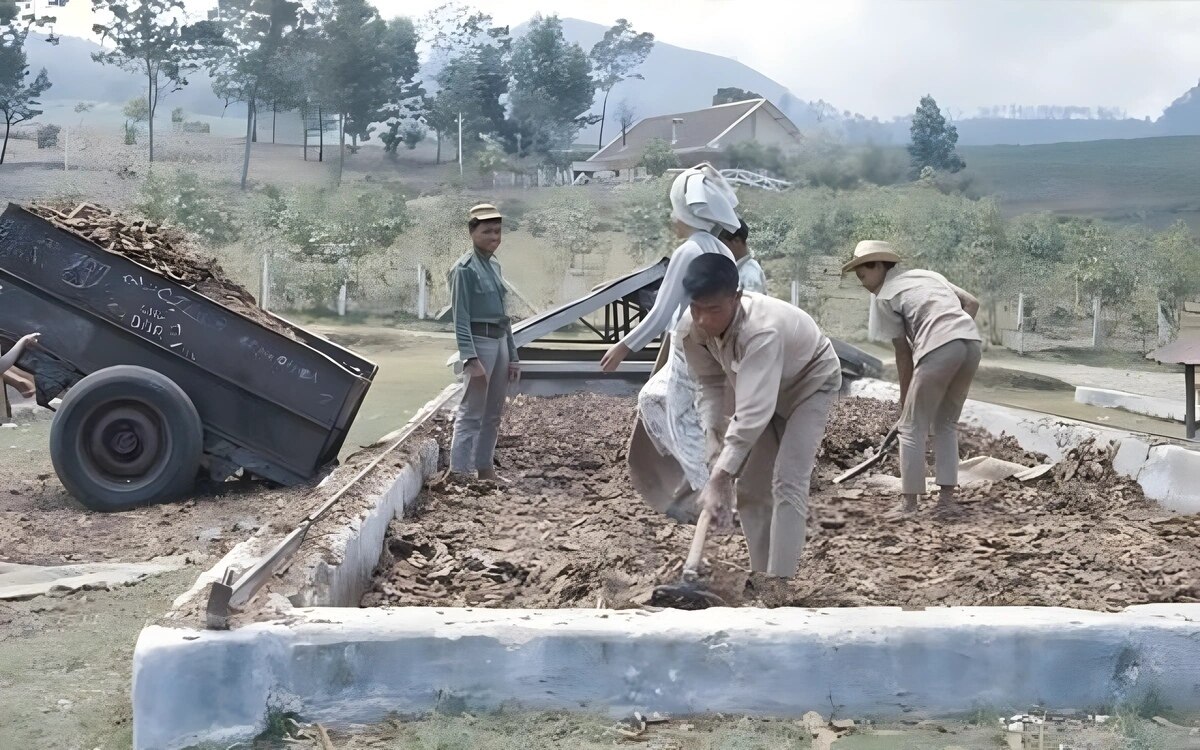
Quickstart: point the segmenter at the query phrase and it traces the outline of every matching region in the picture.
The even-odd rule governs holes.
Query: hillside
[[[1200,136],[1178,136],[1024,146],[988,146],[966,147],[959,149],[982,191],[998,194],[1008,213],[1046,210],[1096,216],[1118,221],[1143,221],[1154,226],[1165,226],[1181,218],[1200,230],[1200,183],[1195,174],[1200,165]]]

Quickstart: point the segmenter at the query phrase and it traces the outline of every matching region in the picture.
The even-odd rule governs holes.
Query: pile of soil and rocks
[[[73,205],[33,204],[26,209],[62,229],[109,252],[121,255],[187,288],[200,293],[224,306],[284,335],[295,338],[288,327],[259,308],[255,298],[249,291],[229,278],[216,259],[203,260],[181,230],[119,215],[108,209],[89,203]]]
[[[1088,444],[1070,452],[1049,476],[1027,485],[1012,479],[963,487],[960,513],[939,518],[927,497],[915,516],[899,513],[900,498],[873,487],[866,477],[835,487],[831,478],[860,461],[896,421],[896,406],[869,399],[844,398],[833,411],[814,480],[808,539],[798,573],[786,595],[768,605],[825,606],[1039,605],[1115,610],[1144,602],[1200,602],[1200,516],[1174,515],[1145,498],[1137,484],[1114,473],[1110,448]],[[626,607],[647,604],[654,585],[677,582],[693,528],[659,515],[637,497],[625,470],[624,451],[635,411],[633,400],[588,394],[545,399],[518,397],[506,415],[498,451],[500,470],[509,483],[430,483],[414,516],[392,522],[373,586],[362,598],[363,606]],[[749,563],[744,541],[737,532],[710,538],[706,556],[712,567],[711,586],[731,605],[751,603],[743,589]],[[961,457],[986,455],[1034,466],[1043,458],[1024,452],[1013,440],[962,429]],[[899,475],[894,455],[873,471]]]

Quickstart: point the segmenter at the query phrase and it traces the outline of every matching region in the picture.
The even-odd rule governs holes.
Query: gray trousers
[[[786,419],[776,415],[752,449],[736,484],[738,514],[748,546],[752,570],[780,577],[793,577],[798,569],[800,556],[805,543],[811,478],[830,412],[840,390],[841,376],[840,370],[828,378],[822,388],[799,405]]]
[[[487,379],[465,376],[466,389],[455,420],[450,456],[450,471],[457,473],[468,473],[493,468],[494,453],[509,386],[508,369],[510,359],[506,340],[474,336],[473,340],[478,358],[488,375]]]
[[[954,340],[926,354],[916,366],[899,423],[900,462],[903,493],[907,495],[923,494],[926,488],[926,447],[928,434],[933,430],[936,480],[939,486],[956,486],[958,481],[958,437],[957,426],[971,383],[980,363],[981,346],[979,341]]]

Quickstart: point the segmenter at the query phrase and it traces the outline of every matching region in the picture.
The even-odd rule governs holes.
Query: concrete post
[[[799,294],[800,286],[799,281],[794,279],[791,283],[790,294],[791,292],[791,305],[799,307]]]
[[[427,317],[427,295],[428,291],[426,281],[426,272],[423,264],[418,264],[417,269],[417,286],[418,290],[417,301],[417,311],[418,319],[423,320]]]
[[[1023,356],[1025,352],[1024,347],[1024,306],[1025,298],[1024,293],[1019,293],[1017,307],[1017,344],[1018,354]]]
[[[347,284],[343,282],[339,291],[337,305],[337,312],[339,317],[344,317],[346,313],[347,295]]]
[[[268,310],[270,302],[271,276],[270,255],[264,254],[262,260],[262,267],[260,285],[259,305],[262,310]]]
[[[1099,349],[1102,343],[1103,335],[1101,319],[1101,310],[1102,308],[1100,295],[1093,296],[1093,322],[1092,345],[1094,349]]]

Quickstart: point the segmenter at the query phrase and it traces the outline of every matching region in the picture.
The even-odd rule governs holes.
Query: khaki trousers
[[[508,373],[509,353],[506,339],[497,339],[475,336],[473,340],[477,356],[488,375],[487,379],[466,377],[466,392],[457,412],[450,451],[450,470],[455,473],[468,473],[493,468],[495,448],[509,386]]]
[[[907,495],[923,494],[926,489],[926,452],[927,438],[932,427],[934,437],[935,471],[937,484],[941,486],[957,486],[959,457],[957,425],[972,381],[981,360],[981,342],[960,339],[948,343],[926,354],[916,366],[898,427],[903,493]]]
[[[822,388],[796,407],[786,419],[776,415],[752,449],[736,484],[738,514],[749,550],[752,571],[789,578],[795,575],[806,539],[807,520],[811,478],[830,412],[841,386],[840,370],[828,378]]]

